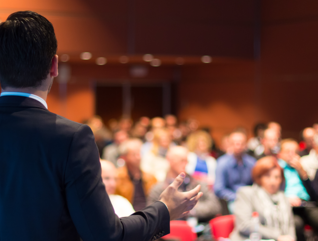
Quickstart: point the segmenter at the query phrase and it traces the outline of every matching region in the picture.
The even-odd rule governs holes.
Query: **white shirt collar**
[[[20,92],[2,92],[0,96],[19,96],[26,97],[34,99],[38,101],[47,109],[48,109],[48,107],[46,101],[42,98],[36,95],[28,93]]]

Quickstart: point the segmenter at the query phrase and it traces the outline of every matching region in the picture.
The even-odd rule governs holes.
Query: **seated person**
[[[188,164],[186,168],[187,173],[193,177],[206,183],[212,187],[215,179],[216,161],[211,155],[210,157],[209,151],[212,145],[212,140],[208,133],[204,131],[197,131],[188,136],[187,144],[189,152],[188,157]]]
[[[130,202],[125,198],[119,195],[114,194],[116,189],[117,183],[117,174],[115,165],[111,162],[109,161],[101,160],[101,164],[102,174],[101,174],[103,182],[105,186],[106,191],[108,194],[111,202],[113,206],[114,210],[118,217],[123,217],[128,216],[135,212]]]
[[[197,181],[187,174],[187,175],[184,181],[181,185],[179,189],[183,191],[188,191],[195,187],[199,184],[201,185],[201,191],[203,195],[200,200],[194,208],[189,214],[192,218],[193,217],[197,218],[199,222],[207,222],[217,214],[220,213],[221,209],[219,202],[215,195],[210,191],[205,183],[201,183]],[[153,187],[148,197],[147,202],[148,205],[153,203],[159,200],[160,195],[168,185],[170,185],[175,178],[180,174],[178,173],[184,172],[188,161],[187,158],[188,152],[186,148],[179,146],[175,146],[170,149],[167,154],[167,159],[170,164],[170,168],[168,171],[166,178],[163,182],[160,182]]]
[[[235,207],[234,211],[235,219],[235,227],[230,236],[230,240],[247,240],[255,228],[252,218],[252,212],[258,212],[260,222],[258,231],[262,239],[274,239],[280,241],[295,241],[295,229],[291,207],[287,198],[280,189],[282,183],[284,179],[283,169],[279,165],[275,157],[268,156],[260,159],[255,165],[252,171],[252,176],[254,181],[254,185],[239,188],[237,192],[236,199],[234,203]]]
[[[288,198],[293,209],[295,215],[295,219],[297,240],[305,240],[304,236],[303,231],[304,224],[309,224],[314,230],[318,230],[318,209],[313,202],[317,202],[316,194],[308,177],[300,162],[300,158],[297,153],[298,151],[298,144],[295,140],[291,139],[286,139],[281,142],[281,149],[279,153],[279,162],[280,166],[284,169],[285,183],[285,194]]]
[[[304,129],[302,133],[303,143],[305,144],[305,148],[301,151],[300,150],[299,154],[301,157],[309,155],[311,150],[313,149],[314,145],[314,138],[316,133],[314,129],[315,128],[312,128],[308,127]]]
[[[233,211],[233,203],[236,197],[236,193],[237,189],[243,186],[250,185],[253,183],[251,175],[251,171],[256,161],[253,157],[248,155],[245,153],[246,147],[246,136],[244,132],[235,132],[231,133],[229,138],[232,154],[226,154],[217,159],[216,177],[214,185],[214,190],[216,195],[221,199],[225,200],[228,204],[228,208],[231,214]]]
[[[141,171],[140,165],[141,159],[141,154],[140,154],[142,143],[139,139],[129,139],[121,144],[119,149],[120,151],[121,158],[125,160],[125,165],[117,170],[118,180],[115,194],[116,193],[128,199],[133,206],[136,211],[143,210],[146,206],[146,199],[153,185],[157,182],[156,178],[152,175],[145,172]]]
[[[119,157],[119,145],[128,139],[128,137],[129,137],[127,132],[122,130],[121,130],[114,132],[114,143],[111,144],[107,146],[103,149],[103,159],[110,161],[117,167],[118,167],[118,165],[117,161]]]
[[[264,136],[261,140],[261,145],[254,149],[254,157],[257,159],[259,159],[266,156],[276,156],[279,150],[279,134],[277,130],[268,128],[264,132]]]
[[[162,181],[165,180],[165,176],[169,168],[169,164],[166,159],[166,154],[168,150],[173,144],[171,140],[171,136],[169,132],[165,129],[156,129],[154,132],[153,144],[149,152],[145,154],[142,158],[142,162],[141,164],[142,170],[155,176],[158,181]]]

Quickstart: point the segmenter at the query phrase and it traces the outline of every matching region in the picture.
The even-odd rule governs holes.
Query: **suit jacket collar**
[[[36,108],[40,108],[46,110],[47,110],[45,106],[38,101],[34,99],[26,97],[16,96],[1,96],[0,99],[0,107],[6,106],[9,107],[21,107]]]

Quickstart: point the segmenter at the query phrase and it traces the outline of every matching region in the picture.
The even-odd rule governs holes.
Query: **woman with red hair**
[[[255,231],[255,224],[252,219],[253,212],[257,212],[259,215],[259,226],[258,231],[262,239],[274,239],[280,241],[295,241],[295,229],[292,211],[288,200],[280,189],[281,185],[284,180],[283,170],[278,163],[275,157],[270,156],[259,159],[252,170],[252,177],[254,181],[253,186],[248,186],[242,187],[238,190],[236,199],[234,204],[235,226],[230,238],[232,240],[243,240],[248,239],[250,234]]]

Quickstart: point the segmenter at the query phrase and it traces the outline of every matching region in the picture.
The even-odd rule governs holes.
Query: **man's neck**
[[[40,97],[46,101],[48,93],[48,91],[43,90],[40,88],[17,88],[11,87],[7,87],[3,89],[2,88],[2,92],[19,92],[33,94]]]

